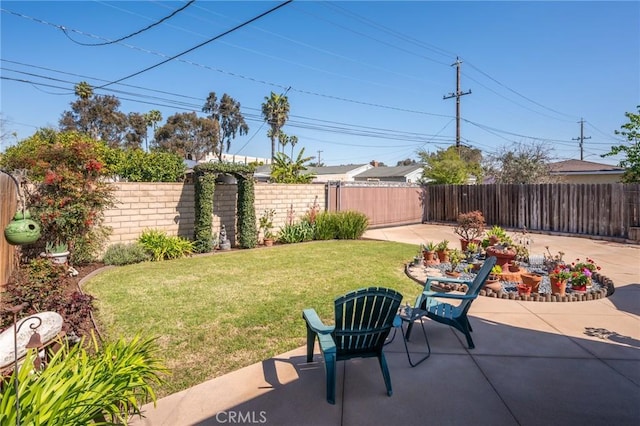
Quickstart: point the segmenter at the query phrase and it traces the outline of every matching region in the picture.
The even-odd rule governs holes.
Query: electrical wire
[[[98,88],[103,88],[113,84],[115,84],[146,72],[182,56],[200,48],[210,43],[258,20],[270,14],[292,2],[294,0],[287,0],[282,3],[238,25],[237,25],[230,29],[190,48],[151,66],[101,86]]]
[[[131,38],[144,32],[166,21],[192,5],[196,0],[190,0],[183,6],[177,9],[167,16],[166,16],[150,25],[128,35],[117,39],[105,42],[99,43],[85,43],[74,40],[67,32],[66,28],[62,27],[60,28],[67,38],[73,42],[80,45],[93,47],[98,46],[103,46],[118,43],[127,39]]]

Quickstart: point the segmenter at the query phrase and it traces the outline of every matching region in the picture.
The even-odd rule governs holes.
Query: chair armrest
[[[334,331],[335,327],[324,325],[314,309],[303,309],[303,317],[307,325],[308,345],[310,341],[313,344],[314,334],[309,333],[314,333],[317,335],[319,347],[324,354],[336,352],[336,346],[331,333]]]
[[[462,294],[450,293],[444,293],[429,291],[424,291],[422,294],[423,297],[440,298],[445,298],[463,300],[475,299],[477,296],[477,294],[473,295]]]
[[[319,334],[329,334],[333,332],[335,327],[331,326],[324,325],[314,309],[310,308],[311,309],[303,309],[303,317],[310,329]]]

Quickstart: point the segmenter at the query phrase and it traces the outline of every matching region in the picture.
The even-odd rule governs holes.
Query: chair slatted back
[[[337,356],[344,359],[369,353],[373,356],[382,350],[385,340],[393,324],[394,319],[402,300],[402,295],[394,290],[380,287],[371,287],[352,292],[340,297],[335,300],[335,328],[333,335],[337,351]]]

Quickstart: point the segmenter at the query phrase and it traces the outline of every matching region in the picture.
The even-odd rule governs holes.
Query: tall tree
[[[178,113],[169,117],[164,125],[157,129],[155,137],[155,145],[161,150],[176,153],[180,155],[184,158],[199,161],[203,160],[209,152],[216,152],[219,131],[217,123],[210,119],[205,117],[198,117],[194,111],[190,113]]]
[[[619,167],[626,169],[621,180],[625,183],[636,183],[640,182],[640,104],[636,107],[639,113],[635,114],[627,111],[625,115],[629,120],[629,122],[621,126],[621,130],[614,130],[615,134],[624,136],[630,144],[612,146],[610,152],[602,155],[602,157],[615,156],[613,155],[624,154],[626,157],[619,161]]]
[[[286,95],[281,95],[271,92],[270,97],[265,97],[265,101],[262,105],[262,114],[265,121],[270,125],[270,130],[267,134],[271,141],[271,157],[274,161],[276,151],[275,140],[279,137],[281,129],[289,118],[289,113],[290,107],[288,99]]]
[[[210,92],[204,106],[203,105],[202,111],[209,114],[210,118],[218,124],[218,149],[216,153],[220,162],[222,159],[223,150],[229,151],[232,139],[236,138],[236,134],[245,135],[248,133],[249,129],[240,110],[240,103],[225,93],[218,103],[215,92]]]
[[[75,92],[78,97],[71,105],[71,111],[64,111],[59,122],[60,130],[65,131],[78,131],[87,134],[94,139],[103,141],[113,148],[119,146],[125,138],[128,122],[127,116],[119,110],[120,102],[115,96],[103,95],[95,95],[90,85],[85,82],[81,82],[75,86]]]
[[[127,116],[128,127],[123,144],[125,148],[142,148],[142,142],[147,139],[147,120],[145,114],[133,112]]]
[[[425,151],[419,151],[418,154],[424,164],[423,178],[427,180],[429,184],[466,184],[471,176],[475,177],[477,183],[481,182],[482,178],[482,170],[480,164],[482,156],[479,150],[461,146],[459,152],[457,146],[452,146],[445,149],[441,149],[434,153],[429,153]]]
[[[553,150],[546,143],[531,143],[533,144],[517,143],[514,145],[501,148],[496,155],[490,158],[486,166],[488,174],[492,175],[495,179],[496,183],[513,184],[530,184],[549,183],[557,181],[557,178],[550,174],[550,170],[551,154]]]
[[[146,126],[148,127],[152,127],[153,135],[155,135],[156,128],[158,123],[162,120],[162,113],[158,110],[152,110],[145,114]],[[146,144],[145,148],[148,152],[148,144],[147,137],[145,137],[145,144]]]

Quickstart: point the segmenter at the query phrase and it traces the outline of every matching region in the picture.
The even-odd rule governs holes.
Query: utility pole
[[[460,76],[461,78],[460,66],[462,62],[461,62],[457,56],[455,63],[450,66],[456,66],[456,92],[443,97],[443,100],[449,99],[455,97],[456,99],[456,147],[459,155],[460,153],[460,97],[464,95],[471,94],[471,90],[464,92],[461,91]]]
[[[577,140],[579,141],[580,153],[580,159],[582,162],[583,158],[583,144],[585,139],[591,139],[591,137],[585,137],[584,134],[584,120],[582,117],[581,120],[577,123],[580,123],[580,137],[578,138],[572,138],[572,140]]]
[[[321,150],[316,151],[318,152],[318,162],[317,160],[318,168],[321,164],[321,154],[323,151]]]

